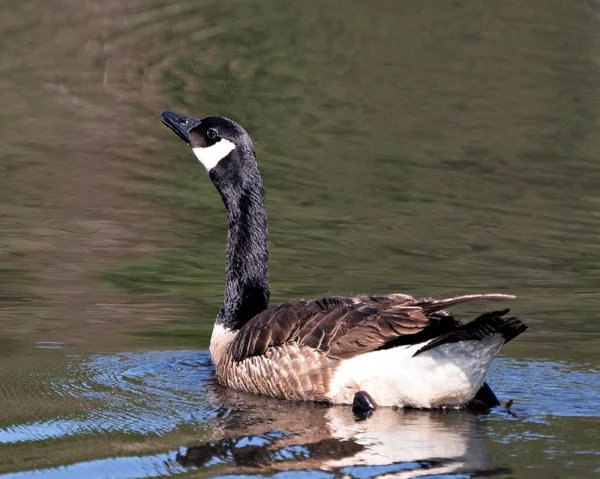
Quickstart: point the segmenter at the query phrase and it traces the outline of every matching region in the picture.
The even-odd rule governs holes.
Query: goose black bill
[[[163,124],[164,124],[173,131],[184,141],[189,144],[189,134],[190,130],[199,124],[201,120],[191,117],[187,117],[174,112],[173,111],[165,110],[161,114]]]

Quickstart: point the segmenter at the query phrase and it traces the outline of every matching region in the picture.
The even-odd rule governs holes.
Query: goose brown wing
[[[514,297],[507,295],[472,295],[440,300],[427,299],[418,300],[406,295],[394,294],[389,296],[339,297],[327,297],[315,300],[304,300],[285,303],[261,312],[240,329],[232,344],[232,356],[237,362],[252,356],[262,355],[270,348],[293,342],[327,353],[330,357],[341,359],[382,348],[425,341],[458,328],[460,324],[450,315],[442,311],[445,307],[477,299],[505,299]]]
[[[393,302],[387,297],[350,298],[346,297],[328,297],[315,300],[304,300],[285,303],[266,310],[253,318],[239,331],[232,346],[232,353],[235,360],[240,361],[248,357],[264,354],[269,348],[292,342],[307,346],[329,354],[333,357],[349,357],[364,351],[376,349],[392,339],[404,334],[412,334],[429,325],[430,320],[424,315],[420,307],[393,307]]]

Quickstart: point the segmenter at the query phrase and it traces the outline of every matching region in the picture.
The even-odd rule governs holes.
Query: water
[[[595,2],[438,2],[240,2],[26,0],[15,4],[2,1],[0,68],[0,477],[157,477],[179,474],[191,476],[363,477],[590,477],[599,473],[600,305],[599,189],[600,13]],[[189,151],[160,123],[159,112],[166,108],[197,116],[217,114],[234,118],[252,134],[266,188],[270,231],[272,302],[334,294],[403,292],[422,297],[497,291],[519,296],[510,306],[531,328],[507,347],[494,365],[489,380],[503,402],[513,399],[512,415],[500,407],[489,414],[380,410],[368,421],[356,421],[347,408],[281,402],[223,390],[215,384],[205,348],[222,293],[226,223],[220,198]],[[467,319],[488,305],[457,308],[457,316]]]
[[[597,468],[599,374],[591,367],[562,362],[498,359],[490,378],[497,389],[517,399],[509,415],[503,407],[481,416],[465,411],[426,411],[379,409],[368,420],[357,420],[349,408],[287,402],[225,390],[215,383],[206,351],[185,350],[137,353],[70,355],[43,374],[32,372],[21,377],[22,383],[34,382],[43,399],[58,408],[50,418],[13,420],[20,408],[2,416],[0,434],[5,470],[23,470],[0,476],[10,478],[49,477],[150,477],[183,473],[198,473],[202,476],[241,474],[253,476],[284,471],[311,471],[319,477],[383,477],[390,472],[402,477],[437,475],[444,477],[498,476],[547,477],[548,470],[561,470],[559,477],[581,477]],[[515,385],[515,378],[533,378]],[[575,445],[571,441],[575,435],[580,437]]]

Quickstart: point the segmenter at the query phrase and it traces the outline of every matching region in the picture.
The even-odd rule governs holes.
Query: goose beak
[[[184,116],[171,111],[166,110],[161,113],[162,123],[172,130],[184,141],[189,145],[189,131],[200,123],[199,119]]]

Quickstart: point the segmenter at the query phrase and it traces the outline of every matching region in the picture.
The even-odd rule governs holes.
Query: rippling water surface
[[[501,476],[547,477],[547,470],[561,468],[560,477],[582,477],[597,467],[597,405],[600,398],[600,371],[592,367],[563,362],[498,359],[490,378],[500,396],[517,398],[509,413],[502,406],[486,415],[462,411],[427,411],[379,409],[367,420],[356,419],[349,408],[286,402],[228,391],[215,384],[207,351],[183,351],[73,355],[42,375],[30,373],[21,378],[26,383],[33,380],[47,402],[58,409],[50,417],[38,418],[26,413],[15,421],[15,410],[8,415],[11,420],[0,429],[0,444],[5,453],[4,468],[24,470],[0,476],[13,478],[44,477],[148,477],[184,473],[206,477],[232,474],[250,476],[297,471],[320,477],[410,477],[440,475],[444,477]]]
[[[600,10],[596,2],[490,2],[291,1],[27,0],[0,2],[0,225],[0,477],[109,477],[212,476],[341,477],[590,477],[600,473],[600,214],[600,29]],[[482,292],[515,293],[511,308],[531,329],[505,348],[489,379],[502,402],[514,400],[510,412],[501,407],[489,413],[378,410],[369,420],[358,421],[348,408],[280,402],[223,390],[215,384],[205,348],[222,293],[226,222],[221,201],[203,170],[177,138],[161,125],[158,113],[167,108],[197,116],[220,114],[240,122],[252,134],[266,188],[270,231],[272,302],[330,294],[406,292],[420,297]],[[459,318],[469,318],[487,305],[457,309]]]

